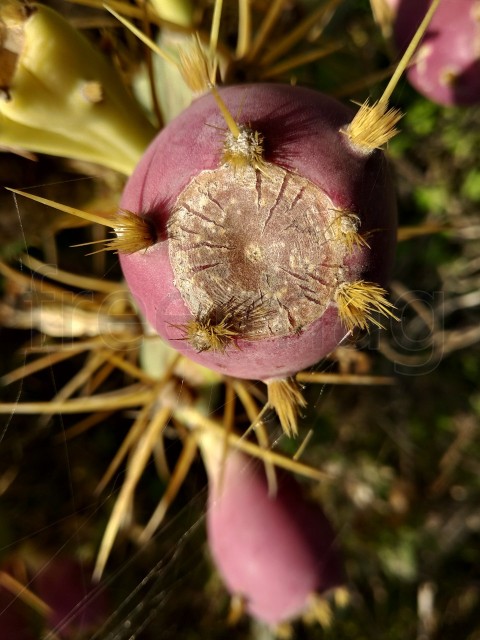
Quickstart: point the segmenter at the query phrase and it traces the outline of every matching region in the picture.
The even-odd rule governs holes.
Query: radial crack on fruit
[[[338,306],[339,315],[347,329],[351,331],[356,328],[368,330],[371,323],[380,328],[384,328],[384,326],[375,316],[376,313],[397,320],[399,320],[394,311],[394,305],[386,299],[386,290],[379,286],[373,283],[360,280],[353,282],[345,282],[340,284],[335,294],[335,300]]]
[[[276,412],[283,430],[288,437],[296,436],[298,433],[298,411],[306,406],[306,402],[298,385],[292,378],[288,379],[267,380],[268,396],[268,403]]]

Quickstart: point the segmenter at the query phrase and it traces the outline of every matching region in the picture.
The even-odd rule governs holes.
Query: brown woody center
[[[194,178],[179,196],[169,224],[169,251],[176,285],[195,319],[215,315],[220,323],[222,310],[228,308],[230,314],[241,314],[253,309],[251,325],[239,318],[244,334],[254,334],[256,338],[287,335],[299,330],[321,316],[332,300],[334,292],[344,278],[342,274],[346,247],[339,229],[341,215],[326,194],[306,179],[271,164],[265,164],[264,172],[250,167],[235,170],[226,165],[214,170],[203,171]]]

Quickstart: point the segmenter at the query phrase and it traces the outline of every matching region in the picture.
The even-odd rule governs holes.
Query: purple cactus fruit
[[[121,204],[130,220],[132,212],[140,216],[139,240],[120,253],[123,272],[140,309],[159,334],[185,355],[212,369],[233,376],[263,380],[283,378],[312,365],[335,348],[355,326],[366,327],[374,311],[390,314],[382,287],[391,268],[395,246],[396,214],[393,190],[385,157],[380,150],[355,145],[346,132],[354,114],[336,100],[305,88],[271,84],[219,88],[217,94],[238,121],[235,134],[228,130],[214,94],[200,97],[155,138],[127,184]]]
[[[290,621],[308,612],[314,594],[322,594],[343,584],[343,569],[334,531],[319,505],[306,501],[299,484],[285,472],[277,471],[277,489],[275,495],[271,495],[263,466],[260,462],[231,449],[223,463],[221,452],[209,442],[201,447],[209,478],[209,495],[207,517],[208,542],[213,559],[230,593],[241,598],[248,614],[272,626]]]
[[[33,617],[29,607],[18,598],[14,596],[3,587],[0,587],[0,629],[1,633],[0,637],[10,640],[36,640],[36,635],[34,631]]]
[[[412,85],[421,93],[433,101],[445,105],[466,105],[478,103],[480,99],[480,0],[442,0],[433,17],[415,57],[415,62],[407,72],[407,76]],[[396,14],[394,22],[394,34],[397,45],[402,52],[406,48],[431,3],[430,0],[403,0],[399,1],[387,0]]]
[[[51,560],[40,570],[36,574],[32,581],[32,588],[39,597],[50,607],[51,611],[47,621],[48,628],[54,630],[58,637],[67,640],[73,640],[80,634],[84,634],[95,631],[100,624],[106,619],[109,613],[109,606],[105,592],[101,590],[94,592],[95,587],[92,583],[92,567],[82,564],[70,557],[58,557]]]

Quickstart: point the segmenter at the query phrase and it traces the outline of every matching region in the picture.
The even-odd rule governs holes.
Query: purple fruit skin
[[[351,279],[363,278],[384,284],[392,267],[396,237],[396,205],[389,172],[384,155],[379,151],[366,155],[353,151],[347,137],[338,131],[352,120],[352,112],[337,101],[309,89],[270,84],[234,86],[221,89],[221,94],[232,114],[239,114],[238,120],[261,132],[265,139],[265,159],[306,178],[323,189],[338,208],[351,210],[361,218],[361,233],[376,230],[368,239],[372,250],[356,249],[347,266]],[[238,340],[237,347],[223,353],[208,351],[197,353],[183,338],[182,331],[174,326],[188,323],[192,317],[175,286],[166,242],[160,242],[147,250],[120,257],[126,280],[142,312],[156,330],[178,350],[194,360],[217,371],[242,378],[268,379],[285,377],[313,364],[333,350],[348,333],[338,318],[336,306],[333,302],[322,317],[310,324],[298,335],[252,341]],[[161,235],[178,195],[198,172],[219,167],[226,125],[212,96],[208,95],[197,100],[162,131],[151,144],[126,186],[121,203],[121,208],[152,216]]]
[[[2,587],[0,587],[0,638],[7,640],[37,640],[38,636],[35,632],[34,616],[32,616],[32,612],[28,606]]]
[[[94,631],[107,618],[110,609],[105,592],[101,590],[93,595],[94,587],[91,581],[92,567],[84,565],[69,557],[58,557],[48,562],[35,576],[32,582],[34,591],[51,607],[52,613],[48,620],[49,627],[55,631],[59,638],[67,640],[74,640],[79,635]]]
[[[417,53],[418,62],[410,67],[407,76],[412,85],[421,93],[433,101],[445,105],[468,105],[480,102],[480,0],[442,0],[433,17]],[[401,0],[398,6],[395,20],[394,33],[398,48],[402,51],[406,48],[431,4],[430,0]],[[454,83],[450,83],[445,80],[450,72],[457,76]]]
[[[262,464],[236,452],[230,451],[220,485],[210,477],[209,502],[207,517],[208,540],[212,556],[230,593],[244,597],[247,613],[272,626],[295,619],[307,611],[311,595],[339,586],[344,582],[342,564],[331,525],[318,505],[305,501],[300,487],[292,477],[277,471],[278,491],[275,497],[270,496]]]
[[[58,557],[46,562],[42,568],[36,571],[28,584],[30,590],[52,609],[45,620],[27,604],[21,601],[20,597],[16,598],[4,588],[0,586],[0,640],[38,640],[41,627],[45,630],[42,636],[54,631],[56,638],[63,640],[75,640],[97,630],[99,625],[107,618],[110,608],[105,592],[101,590],[93,596],[93,587],[91,583],[92,567],[83,565],[70,557]],[[3,570],[8,572],[8,564]]]

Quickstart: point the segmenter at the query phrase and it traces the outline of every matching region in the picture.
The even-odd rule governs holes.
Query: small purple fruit
[[[0,638],[7,640],[34,640],[39,637],[39,629],[44,629],[43,635],[60,640],[75,640],[96,630],[109,614],[109,607],[105,592],[99,589],[95,594],[91,581],[91,568],[70,557],[57,556],[51,560],[42,559],[39,567],[39,559],[33,555],[27,559],[27,565],[21,558],[13,558],[11,562],[12,572],[7,562],[0,570]],[[22,569],[20,581],[15,576],[19,565]]]
[[[79,635],[94,632],[107,617],[109,613],[109,606],[105,592],[99,589],[95,594],[95,585],[92,585],[92,568],[69,557],[58,557],[51,560],[37,572],[32,581],[32,588],[35,592],[50,608],[51,612],[47,620],[48,628],[54,630],[59,639],[74,640]]]
[[[315,594],[321,594],[343,585],[343,569],[334,531],[318,504],[307,502],[298,483],[288,473],[277,471],[277,489],[275,495],[270,494],[265,472],[260,462],[234,450],[229,451],[225,461],[218,449],[207,443],[201,447],[209,478],[209,496],[207,516],[208,541],[213,559],[230,593],[241,598],[248,614],[272,626],[292,620],[308,612],[314,601]]]
[[[433,101],[446,105],[468,105],[480,102],[480,0],[442,0],[433,17],[415,57],[415,62],[407,72],[407,76],[412,85],[421,93]],[[403,0],[399,1],[387,0],[395,13],[394,34],[397,45],[402,52],[406,48],[431,3],[430,0]]]
[[[10,640],[36,640],[36,635],[34,631],[34,625],[31,620],[32,616],[28,606],[17,597],[14,596],[3,587],[0,587],[0,629],[1,633],[0,637]]]

